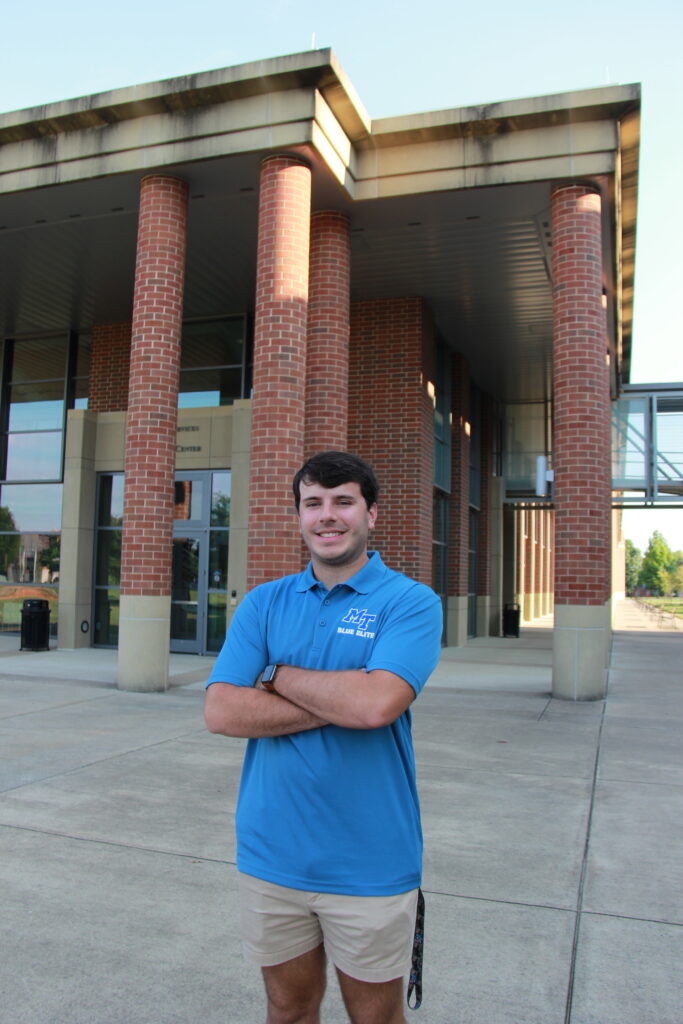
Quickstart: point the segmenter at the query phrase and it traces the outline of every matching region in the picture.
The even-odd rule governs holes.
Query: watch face
[[[274,680],[277,670],[277,664],[271,664],[267,665],[262,674],[261,679],[262,683],[272,682]]]

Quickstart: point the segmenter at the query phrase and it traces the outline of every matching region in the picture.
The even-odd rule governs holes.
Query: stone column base
[[[468,619],[468,596],[449,596],[447,602],[447,625],[446,633],[447,645],[459,647],[466,646],[468,637],[467,633]]]
[[[611,609],[609,602],[602,606],[586,606],[556,605],[554,612],[552,697],[574,701],[601,700],[607,695],[607,672],[611,641],[610,615]]]
[[[489,636],[489,625],[491,602],[490,596],[485,595],[481,595],[477,597],[477,622],[476,633],[477,637],[485,637]]]
[[[158,597],[122,595],[120,601],[118,664],[118,688],[124,690],[138,692],[150,692],[165,691],[168,687],[169,673],[170,619],[171,597],[165,596]]]

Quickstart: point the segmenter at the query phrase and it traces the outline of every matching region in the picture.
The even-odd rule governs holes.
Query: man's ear
[[[373,505],[369,507],[368,511],[369,521],[369,530],[374,528],[378,512],[377,504],[373,502]]]

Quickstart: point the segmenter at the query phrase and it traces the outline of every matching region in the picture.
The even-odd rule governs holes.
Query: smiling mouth
[[[326,532],[321,532],[317,534],[318,537],[323,538],[332,538],[339,537],[344,535],[344,531],[324,531]]]

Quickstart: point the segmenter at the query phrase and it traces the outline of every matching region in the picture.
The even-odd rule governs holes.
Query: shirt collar
[[[368,550],[368,562],[354,575],[339,585],[347,587],[359,593],[368,593],[386,572],[386,568],[378,551]],[[314,575],[311,561],[303,572],[302,571],[296,590],[301,593],[323,585]]]

